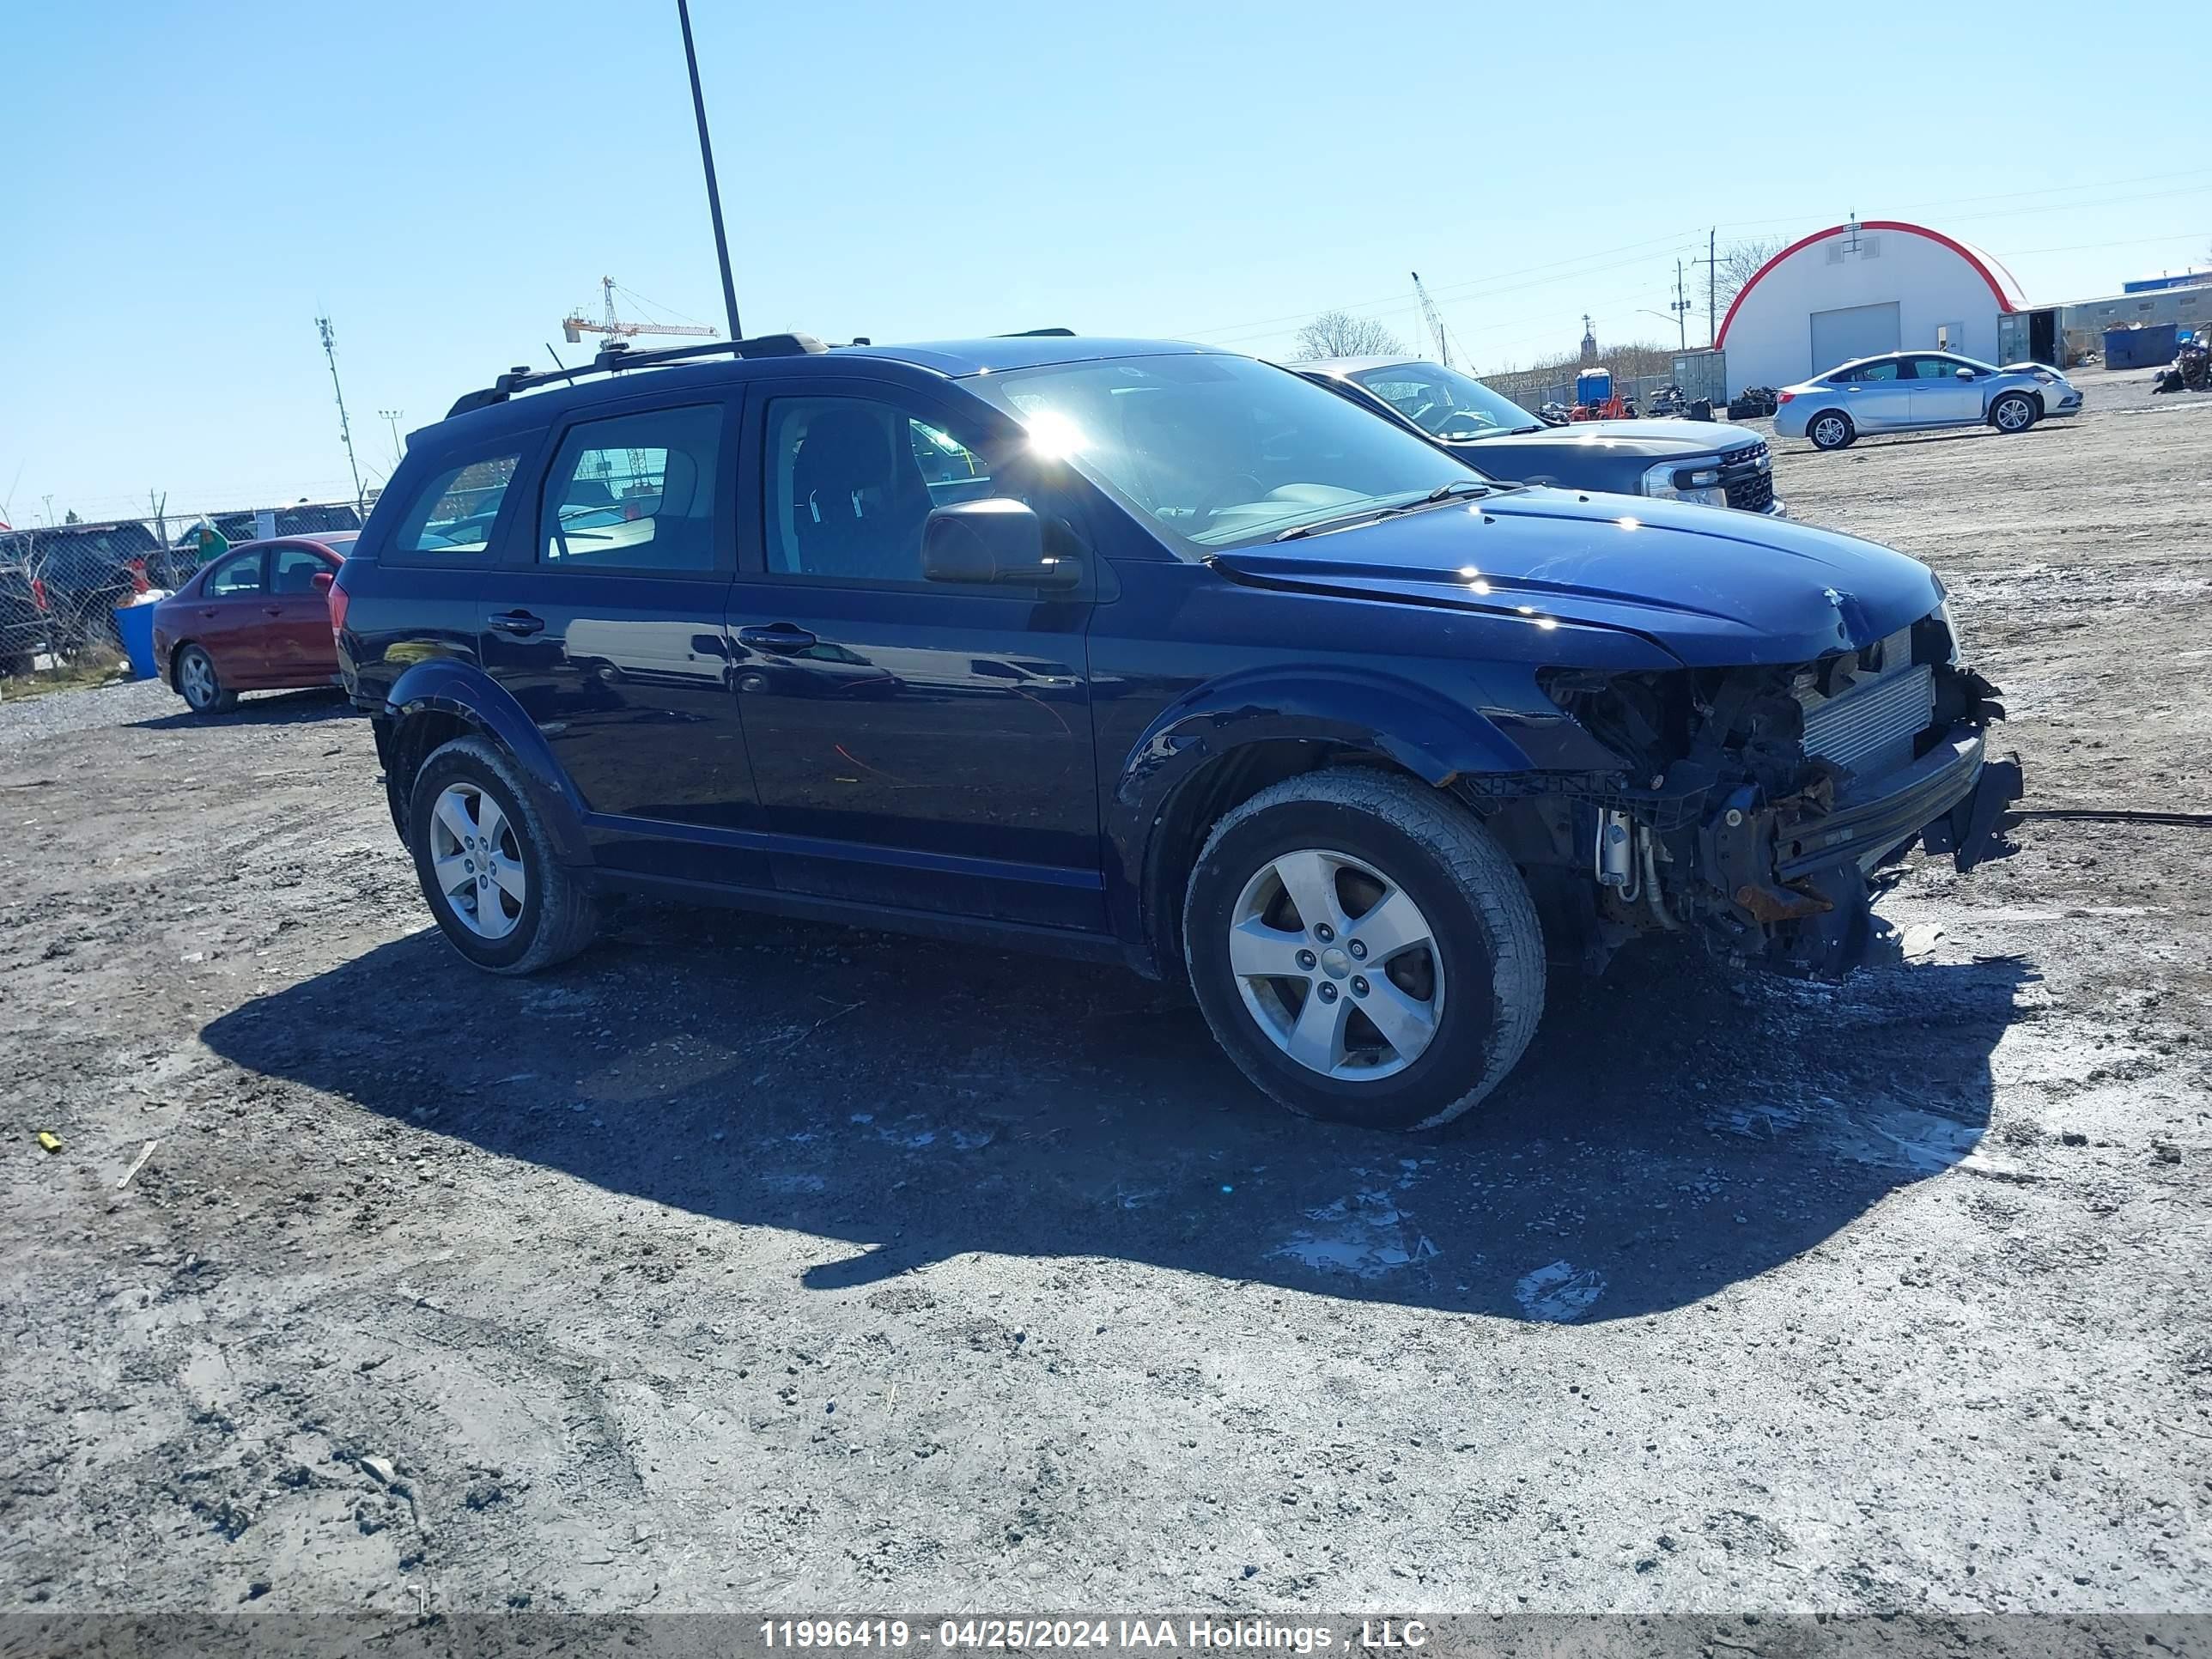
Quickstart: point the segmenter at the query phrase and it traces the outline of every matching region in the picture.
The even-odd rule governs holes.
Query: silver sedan
[[[1986,424],[2006,434],[2025,431],[2042,418],[2074,414],[2081,407],[2081,393],[2056,369],[2028,362],[2002,368],[1946,351],[1913,351],[1860,359],[1779,392],[1774,428],[1777,435],[1807,438],[1820,450],[1840,449],[1863,434]]]

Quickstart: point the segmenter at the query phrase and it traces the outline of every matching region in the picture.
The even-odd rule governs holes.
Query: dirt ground
[[[368,727],[324,694],[261,697],[207,725],[143,685],[0,707],[0,1608],[213,1610],[1055,1607],[2212,1611],[2211,842],[2203,829],[2030,819],[2016,854],[1966,878],[1917,860],[1882,903],[1914,954],[1835,988],[1731,980],[1692,955],[1649,951],[1555,999],[1529,1056],[1492,1103],[1443,1134],[1398,1139],[1290,1120],[1245,1086],[1187,1005],[1118,973],[859,933],[636,907],[581,961],[525,983],[473,975],[438,939],[383,811]],[[1796,513],[1923,556],[1953,588],[1973,651],[2006,689],[2033,807],[2209,811],[2212,404],[2088,374],[2089,412],[2013,439],[1976,431],[1782,453],[1778,479]]]

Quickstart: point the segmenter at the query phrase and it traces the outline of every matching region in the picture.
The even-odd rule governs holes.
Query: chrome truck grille
[[[1807,752],[1855,773],[1877,773],[1911,761],[1913,739],[1932,723],[1934,709],[1933,668],[1910,661],[1910,629],[1885,642],[1884,659],[1899,665],[1877,676],[1863,678],[1838,696],[1824,698],[1808,686],[1797,693],[1804,711],[1803,745]]]

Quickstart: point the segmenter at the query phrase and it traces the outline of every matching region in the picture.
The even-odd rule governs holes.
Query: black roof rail
[[[465,393],[449,410],[446,419],[506,401],[515,392],[556,382],[571,383],[585,374],[606,374],[718,355],[729,355],[743,359],[824,354],[829,349],[811,335],[780,332],[734,341],[715,341],[640,352],[629,349],[626,342],[614,341],[602,347],[589,366],[536,372],[520,365],[497,377],[491,386]]]
[[[1020,331],[996,337],[1005,338],[1036,337],[1075,337],[1075,331],[1066,327],[1054,326]]]

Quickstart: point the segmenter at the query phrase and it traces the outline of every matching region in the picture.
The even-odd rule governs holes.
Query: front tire
[[[1183,920],[1185,956],[1194,994],[1218,1041],[1246,1076],[1279,1103],[1304,1115],[1379,1129],[1433,1127],[1460,1115],[1491,1092],[1524,1052],[1541,1017],[1546,958],[1534,906],[1516,869],[1480,822],[1449,798],[1409,777],[1346,769],[1305,775],[1267,788],[1225,815],[1212,831],[1188,880]]]
[[[447,939],[470,963],[490,973],[524,976],[572,957],[587,946],[599,929],[597,897],[577,872],[563,866],[512,759],[488,740],[472,737],[453,739],[434,752],[417,773],[410,800],[409,842],[426,900]]]
[[[1855,426],[1849,416],[1838,410],[1825,410],[1813,418],[1808,428],[1808,437],[1816,449],[1826,451],[1838,450],[1850,445],[1856,438]]]
[[[238,693],[223,686],[211,658],[204,647],[190,644],[179,652],[174,670],[175,688],[195,714],[211,715],[227,713],[237,705]]]
[[[1989,419],[1991,425],[2001,433],[2008,434],[2024,432],[2036,423],[2038,413],[2034,400],[2024,393],[2014,392],[2002,394],[1990,406]]]

